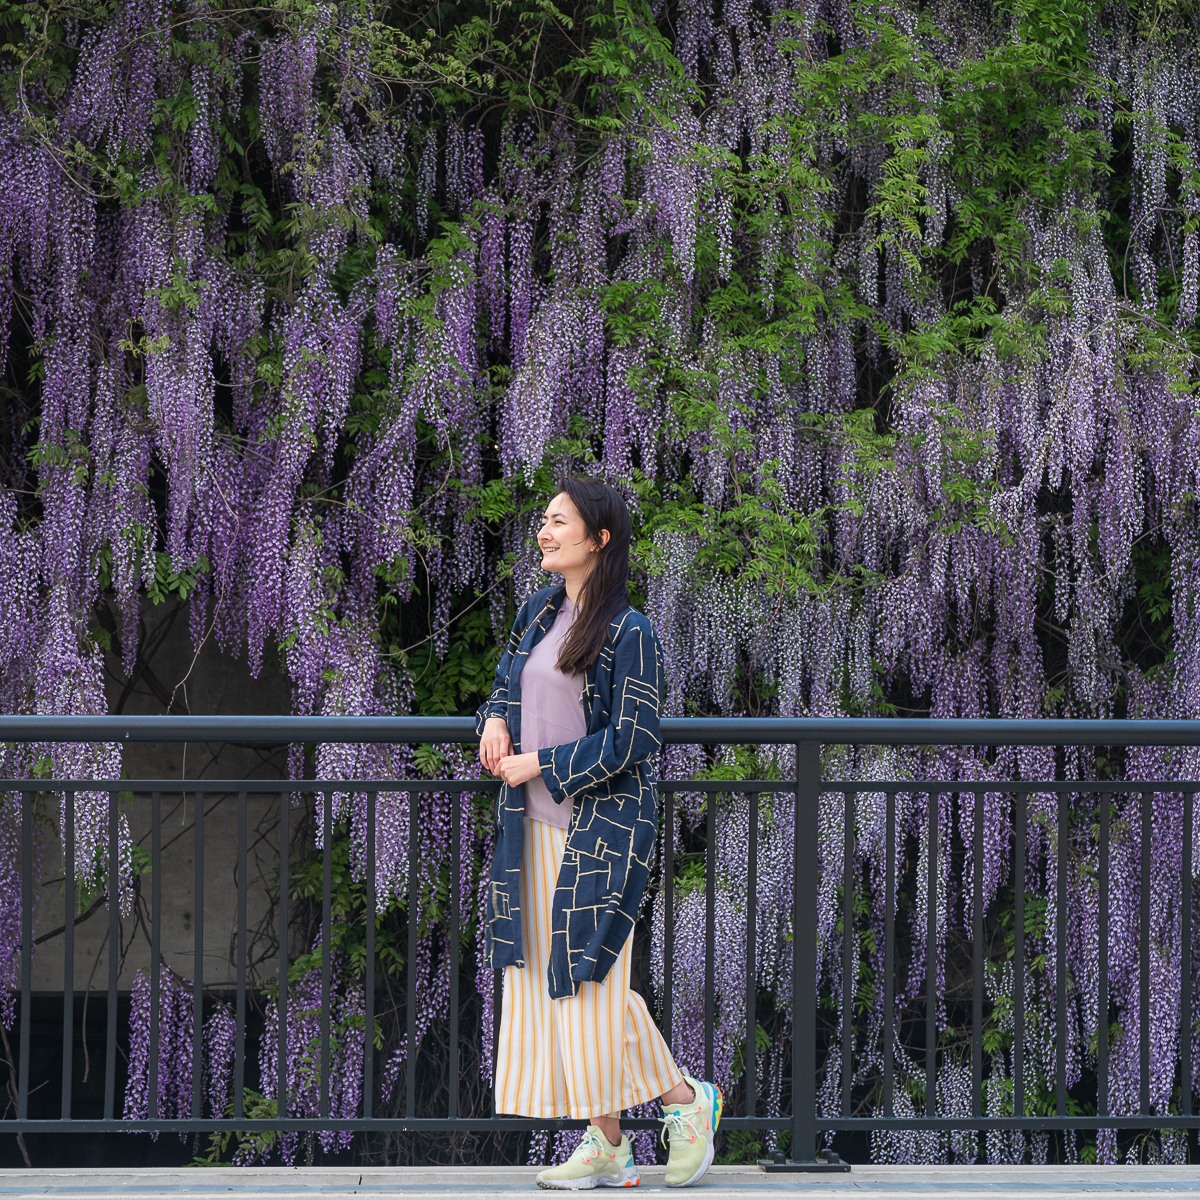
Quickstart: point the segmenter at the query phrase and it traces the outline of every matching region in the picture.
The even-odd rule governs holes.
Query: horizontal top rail
[[[176,795],[182,793],[210,796],[261,796],[291,793],[375,793],[379,795],[435,792],[468,793],[496,792],[501,786],[500,779],[314,778],[273,780],[184,777],[172,779],[142,779],[56,778],[34,779],[0,778],[0,792],[107,792]],[[1070,795],[1151,793],[1200,794],[1200,780],[1131,779],[1109,780],[1084,779],[1003,781],[953,780],[914,778],[895,780],[819,780],[821,793],[852,795],[883,793],[895,795],[918,794],[1030,795],[1044,792]],[[659,780],[657,786],[661,793],[721,794],[792,793],[796,786],[794,779],[731,778],[718,780],[673,779]]]
[[[1200,745],[1200,721],[1164,720],[977,720],[917,718],[664,718],[661,723],[663,740],[670,743],[777,744],[803,742],[873,745],[1108,745],[1174,746]],[[389,743],[470,742],[476,739],[474,720],[468,717],[156,716],[7,716],[0,716],[0,742],[220,742],[239,743],[360,742]]]

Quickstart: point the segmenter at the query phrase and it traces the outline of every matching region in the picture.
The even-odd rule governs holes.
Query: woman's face
[[[537,537],[542,553],[541,568],[548,572],[557,572],[570,579],[584,579],[590,570],[597,547],[595,541],[588,536],[583,520],[567,493],[559,493],[550,503],[545,510]],[[601,533],[602,544],[608,541],[608,531],[604,529]]]

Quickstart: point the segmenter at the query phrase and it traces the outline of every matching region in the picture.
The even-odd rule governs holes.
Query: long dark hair
[[[592,569],[580,593],[575,620],[560,647],[557,668],[567,675],[581,674],[597,661],[613,618],[628,606],[629,557],[631,541],[631,521],[626,503],[619,493],[604,483],[590,477],[573,476],[562,479],[558,493],[566,493],[583,519],[587,535],[599,543],[601,530],[609,530],[609,540],[595,555]]]

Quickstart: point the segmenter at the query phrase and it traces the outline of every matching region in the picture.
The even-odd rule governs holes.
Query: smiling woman
[[[503,1007],[496,1072],[497,1111],[541,1118],[587,1118],[591,1123],[569,1161],[539,1174],[539,1185],[553,1190],[636,1185],[640,1180],[629,1140],[620,1133],[620,1111],[661,1096],[670,1149],[667,1186],[691,1186],[712,1163],[723,1098],[719,1088],[681,1073],[641,997],[630,990],[632,927],[646,884],[645,866],[657,832],[657,788],[650,757],[661,745],[658,729],[662,687],[662,649],[647,619],[628,605],[630,519],[620,494],[595,479],[569,478],[545,510],[538,536],[543,570],[560,572],[565,586],[535,591],[517,617],[489,699],[480,708],[482,762],[505,780],[497,799],[497,837],[488,898],[487,965],[503,969]]]

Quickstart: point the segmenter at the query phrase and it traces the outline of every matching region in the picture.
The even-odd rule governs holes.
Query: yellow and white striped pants
[[[502,1009],[496,1070],[497,1112],[544,1119],[616,1116],[623,1110],[668,1092],[683,1077],[640,995],[630,991],[631,936],[602,983],[583,982],[575,996],[551,1000],[546,976],[550,954],[554,890],[565,847],[566,830],[524,817],[524,849],[522,865],[522,932],[527,966],[504,968]]]

